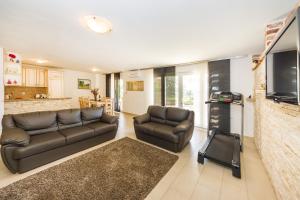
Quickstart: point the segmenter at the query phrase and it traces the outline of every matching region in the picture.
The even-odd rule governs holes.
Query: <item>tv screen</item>
[[[266,63],[267,92],[266,92],[267,98],[273,99],[277,101],[280,101],[294,104],[298,104],[298,82],[297,77],[298,69],[297,58],[298,60],[297,41],[297,30],[296,21],[294,20],[288,27],[284,33],[270,50],[267,54]]]

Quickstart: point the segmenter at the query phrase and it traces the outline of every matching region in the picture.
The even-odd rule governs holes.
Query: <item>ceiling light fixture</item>
[[[104,33],[111,32],[112,30],[112,25],[110,21],[104,18],[96,16],[85,16],[85,18],[84,18],[87,25],[90,29],[97,33]]]
[[[48,62],[48,60],[36,59],[36,63],[41,64]]]

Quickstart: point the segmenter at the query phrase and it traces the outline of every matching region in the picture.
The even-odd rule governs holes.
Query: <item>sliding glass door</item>
[[[154,104],[157,105],[162,105],[162,77],[160,76],[155,76],[154,79]]]
[[[194,103],[195,89],[195,85],[193,84],[195,76],[191,73],[179,73],[178,76],[178,106],[183,108],[193,110],[195,105]]]
[[[165,90],[165,106],[171,106],[169,107],[176,106],[176,89],[175,91],[176,85],[176,81],[175,72],[174,75],[167,75],[165,78],[165,84],[164,84],[166,89]]]
[[[179,107],[195,111],[195,125],[199,127],[207,128],[207,105],[205,105],[205,102],[208,98],[208,76],[207,63],[200,63],[191,65],[171,67],[162,68],[158,68],[154,69],[154,104],[159,105],[173,107]]]
[[[177,106],[186,109],[193,110],[195,114],[195,126],[201,127],[203,128],[207,128],[207,107],[204,102],[208,99],[208,84],[207,63],[199,63],[201,64],[196,64],[176,67],[177,87],[177,93],[176,97],[177,101]]]
[[[114,75],[114,111],[119,112],[120,112],[121,98],[120,93],[121,95],[120,90],[121,86],[120,85],[120,73],[116,73],[112,74]]]

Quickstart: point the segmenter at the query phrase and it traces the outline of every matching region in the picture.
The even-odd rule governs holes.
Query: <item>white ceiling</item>
[[[293,8],[298,0],[167,0],[25,0],[0,0],[0,46],[21,54],[24,60],[35,58],[42,58],[50,61],[47,65],[57,66],[90,71],[94,66],[105,72],[113,72],[141,68],[162,66],[195,61],[229,57],[262,52],[264,45],[264,29],[266,24],[281,15],[287,12]],[[82,26],[80,19],[86,15],[97,15],[109,19],[113,25],[113,32],[104,35],[100,35],[88,30]]]

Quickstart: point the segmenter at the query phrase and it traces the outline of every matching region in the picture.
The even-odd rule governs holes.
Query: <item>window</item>
[[[194,64],[176,67],[177,88],[176,91],[177,106],[186,109],[194,111],[195,115],[195,126],[206,128],[208,123],[207,118],[208,114],[207,113],[207,106],[205,102],[208,98],[208,78],[207,63],[201,63],[197,64]]]
[[[156,105],[169,106],[175,106],[176,104],[176,100],[175,87],[176,83],[175,74],[175,67],[165,67],[163,68],[155,68],[154,71],[154,104]]]
[[[176,80],[174,75],[172,76],[166,76],[165,79],[165,105],[168,106],[176,106],[176,94],[175,90]]]
[[[205,102],[208,98],[208,63],[200,63],[198,64],[194,64],[183,66],[174,67],[158,68],[154,69],[154,104],[156,105],[180,107],[186,109],[195,111],[195,125],[200,127],[207,128],[208,123],[207,118],[207,106]]]
[[[161,93],[162,88],[161,87],[162,83],[161,85],[161,77],[155,77],[154,82],[154,104],[157,105],[162,105],[161,96],[162,96]]]

